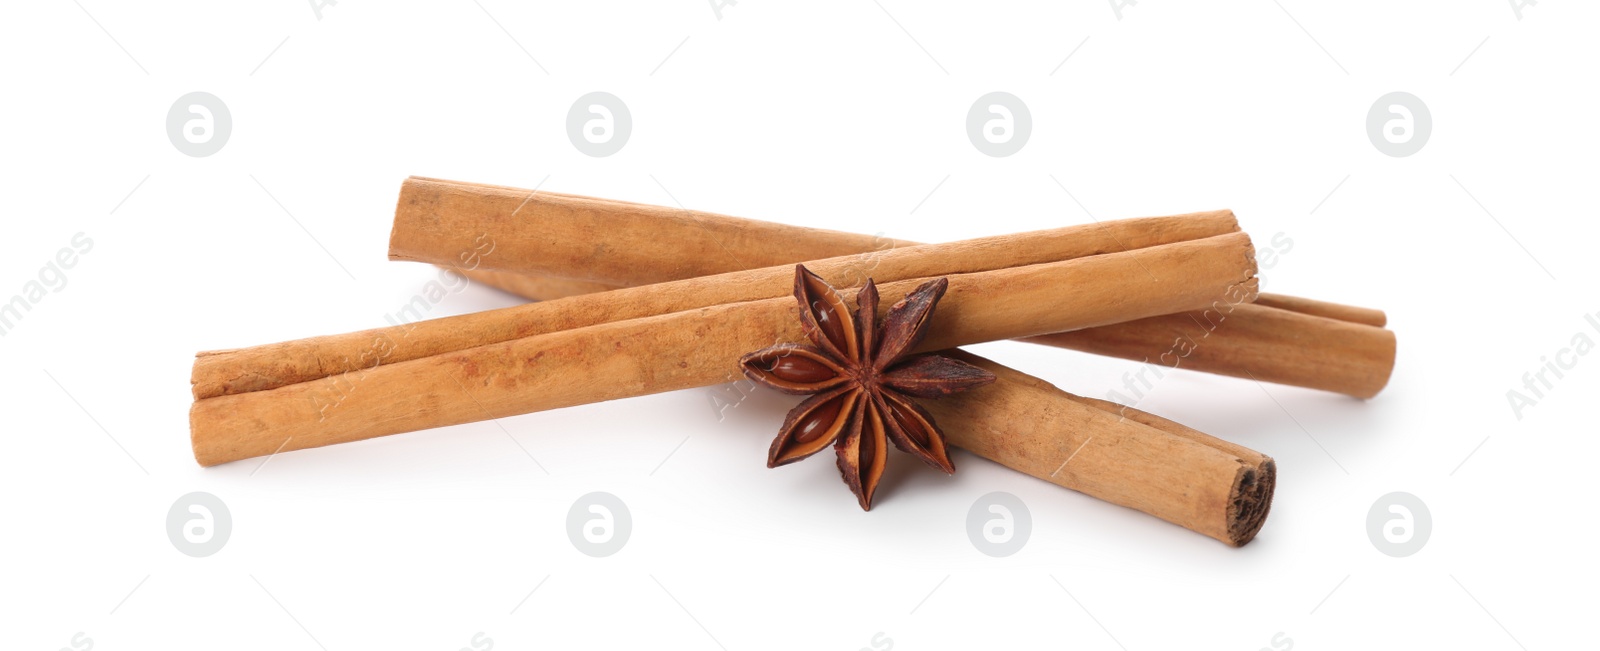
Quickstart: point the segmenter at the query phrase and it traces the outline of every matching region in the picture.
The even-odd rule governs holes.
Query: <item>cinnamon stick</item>
[[[539,301],[614,288],[770,265],[783,265],[825,257],[887,250],[916,244],[902,240],[782,225],[715,214],[539,191],[412,177],[403,184],[391,241],[391,258],[452,265],[473,280]],[[1396,342],[1382,311],[1279,295],[1263,295],[1256,303],[1267,310],[1246,309],[1226,314],[1183,314],[1134,325],[1113,325],[1061,336],[1030,338],[1031,342],[1158,364],[1177,359],[1179,368],[1330,391],[1360,398],[1372,398],[1385,387],[1394,365]],[[481,268],[461,269],[455,257],[469,249],[477,238],[491,238],[498,247]],[[1173,241],[1161,238],[1137,238],[1124,234],[1125,240],[1106,250],[1123,250]],[[1238,225],[1231,219],[1210,224],[1236,232]]]
[[[1219,307],[1024,339],[1028,342],[1176,368],[1334,392],[1364,399],[1375,397],[1386,386],[1396,357],[1397,341],[1393,332],[1383,328],[1387,319],[1383,311],[1260,292],[1255,304]],[[609,290],[611,286],[597,283],[485,270],[462,271],[471,280],[538,301]],[[1135,403],[1142,397],[1142,389],[1113,389]]]
[[[1032,337],[1028,341],[1137,361],[1168,368],[1199,368],[1223,375],[1338,392],[1360,398],[1373,398],[1387,383],[1396,353],[1396,339],[1391,331],[1371,325],[1254,304],[1238,304],[1142,319],[1110,326]],[[1148,379],[1125,389],[1130,394],[1142,394]],[[1128,395],[1128,402],[1136,402],[1141,395]],[[1355,319],[1364,316],[1358,313],[1345,313]],[[1336,355],[1326,354],[1331,350],[1341,351]]]
[[[1386,314],[1381,310],[1349,306],[1298,297],[1262,293],[1254,304],[1261,306],[1280,309],[1313,316],[1319,316],[1346,322],[1382,328],[1387,324]],[[575,284],[567,287],[551,286],[545,291],[593,291],[598,285],[579,285]]]
[[[448,271],[461,273],[471,282],[480,283],[532,300],[540,301],[619,289],[615,285],[550,276],[528,275],[511,272],[477,268],[454,267],[440,267]]]
[[[792,297],[734,303],[562,330],[394,363],[314,381],[197,400],[191,408],[191,440],[197,460],[207,466],[256,456],[549,409],[727,382],[740,376],[736,362],[742,354],[776,343],[803,341]],[[1246,235],[1235,234],[1076,259],[946,276],[950,286],[921,350],[938,350],[967,344],[1097,326],[1207,306],[1220,299],[1239,304],[1253,300],[1255,292],[1253,249]],[[892,303],[925,278],[880,284],[884,307]],[[584,297],[595,300],[594,309],[615,308],[616,291]]]
[[[612,321],[744,301],[789,296],[792,286],[793,267],[784,265],[611,292],[350,333],[248,348],[199,353],[193,370],[192,389],[196,399],[267,389],[512,339]],[[882,282],[1075,259],[1113,251],[1141,250],[1220,235],[1232,247],[1248,246],[1248,240],[1228,211],[1177,216],[1126,220],[844,256],[808,262],[807,266],[836,287],[860,286],[869,276]],[[463,240],[468,248],[453,258],[455,264],[477,267],[508,253],[509,246],[500,240],[479,235]],[[1126,279],[1105,279],[1108,292],[1125,283],[1133,294],[1158,278],[1150,269],[1137,268]],[[639,268],[662,269],[664,262],[648,263],[636,252],[630,255]],[[1162,279],[1168,287],[1190,272],[1178,268]],[[1194,287],[1218,301],[1221,294],[1201,284]],[[548,282],[558,285],[587,282],[556,279]],[[1239,269],[1251,260],[1228,260]],[[616,248],[602,236],[602,248]]]
[[[560,277],[627,287],[903,247],[911,243],[887,238],[761,222],[696,211],[540,191],[412,177],[403,183],[390,240],[390,259],[456,265],[459,252],[475,250],[485,238],[495,243],[494,254],[484,258],[481,268]],[[659,255],[663,246],[671,246],[674,256]],[[660,239],[664,229],[672,234],[670,242]]]
[[[1256,536],[1268,513],[1276,482],[1276,468],[1272,458],[1153,415],[1113,403],[1071,395],[1042,380],[963,351],[945,351],[949,355],[982,367],[997,375],[998,381],[983,389],[923,403],[943,427],[951,444],[1030,475],[1118,505],[1133,508],[1237,547]]]

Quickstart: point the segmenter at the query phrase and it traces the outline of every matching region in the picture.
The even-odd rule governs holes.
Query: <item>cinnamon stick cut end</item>
[[[1263,456],[1257,464],[1241,466],[1232,489],[1227,515],[1228,522],[1226,543],[1234,547],[1240,547],[1253,540],[1267,519],[1275,489],[1276,479],[1276,466],[1273,459]]]

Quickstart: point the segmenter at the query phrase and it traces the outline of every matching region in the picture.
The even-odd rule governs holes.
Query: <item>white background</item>
[[[1583,316],[1600,310],[1595,291],[1596,5],[1548,1],[1516,11],[1505,2],[1141,2],[1118,13],[1105,3],[742,2],[717,14],[704,2],[339,4],[316,13],[304,3],[124,3],[81,1],[9,3],[0,25],[6,235],[0,238],[0,301],[12,299],[81,231],[94,246],[0,341],[0,521],[4,522],[0,631],[8,648],[211,649],[485,648],[1075,648],[1564,648],[1587,643],[1594,608],[1595,395],[1600,359],[1586,356],[1518,419],[1505,395],[1580,334],[1600,341]],[[1275,456],[1282,479],[1261,536],[1242,550],[962,454],[948,479],[897,453],[874,511],[860,512],[828,458],[767,471],[763,454],[792,398],[762,392],[718,420],[708,388],[530,415],[199,469],[188,448],[189,371],[193,353],[377,326],[435,276],[430,267],[386,262],[387,230],[401,179],[412,174],[557,190],[934,242],[1114,218],[1232,207],[1261,247],[1280,232],[1294,247],[1261,273],[1267,290],[1386,309],[1401,346],[1393,383],[1371,402],[1200,374],[1171,373],[1138,406]],[[975,349],[1086,396],[1104,397],[1137,364],[1001,342]],[[965,116],[976,97],[1000,89],[1024,99],[1034,116],[1031,140],[1010,158],[983,156],[966,137]],[[1026,547],[1007,559],[979,554],[964,531],[967,508],[988,491],[1012,492],[1027,504],[1035,526]],[[634,134],[618,155],[591,159],[568,142],[564,118],[574,98],[599,89],[624,99]],[[634,534],[614,557],[585,557],[566,538],[566,510],[590,491],[615,493],[631,510]],[[1419,154],[1392,159],[1369,143],[1364,121],[1376,97],[1399,89],[1426,101],[1434,131]],[[234,131],[219,154],[192,159],[167,141],[166,111],[189,91],[213,92],[230,107]],[[232,538],[210,558],[180,555],[165,533],[167,509],[192,490],[216,494],[232,513]],[[1367,510],[1391,491],[1414,493],[1433,514],[1431,538],[1417,555],[1391,559],[1368,541]],[[435,317],[514,304],[510,297],[475,286],[442,301]]]

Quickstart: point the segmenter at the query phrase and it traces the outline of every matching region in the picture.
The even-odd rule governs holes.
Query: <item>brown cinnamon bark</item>
[[[442,267],[440,268],[461,273],[471,282],[480,283],[532,300],[541,301],[612,290],[620,288],[615,285],[547,276],[537,276],[485,269],[471,269],[459,267]]]
[[[403,186],[392,237],[391,258],[450,265],[479,238],[492,238],[498,247],[481,268],[461,271],[474,281],[538,300],[753,267],[805,262],[812,258],[884,250],[916,244],[873,236],[803,228],[687,210],[459,182],[411,178]],[[1279,295],[1263,295],[1256,303],[1271,310],[1244,310],[1225,315],[1178,315],[1126,327],[1116,325],[1060,336],[1035,337],[1032,342],[1153,363],[1182,356],[1179,368],[1330,391],[1362,398],[1374,397],[1387,384],[1395,359],[1395,334],[1382,328],[1387,320],[1381,311]],[[1161,238],[1135,239],[1125,235],[1114,251],[1170,241]],[[1238,228],[1229,213],[1228,230]],[[1324,319],[1366,326],[1355,328]],[[1194,328],[1185,325],[1202,316]]]
[[[1383,311],[1261,292],[1253,305],[1239,305],[1236,310],[1211,309],[1163,316],[1126,323],[1029,338],[1024,341],[1165,366],[1341,393],[1363,399],[1374,397],[1386,386],[1396,355],[1397,341],[1393,332],[1383,328],[1387,320]],[[613,289],[610,285],[504,272],[482,270],[464,272],[469,279],[530,299],[547,300]]]
[[[882,237],[754,221],[703,212],[539,191],[412,177],[403,183],[390,240],[389,258],[458,266],[459,253],[474,250],[486,239],[495,242],[494,254],[485,257],[480,268],[543,275],[622,286],[633,286],[903,247],[910,243]],[[658,255],[664,246],[670,246],[674,256]],[[660,239],[664,229],[673,235],[670,241]]]
[[[1350,306],[1297,297],[1263,293],[1258,298],[1256,305],[1284,310],[1380,328],[1385,327],[1387,322],[1386,314],[1380,310]],[[586,290],[593,291],[596,286],[572,285],[565,288],[553,285],[546,291],[582,291]]]
[[[1387,385],[1396,355],[1397,341],[1393,332],[1383,328],[1387,318],[1382,311],[1261,292],[1253,305],[1225,306],[1031,338],[1023,341],[1176,368],[1328,391],[1363,399],[1375,397]],[[609,290],[610,285],[494,271],[465,272],[471,280],[537,301]]]
[[[740,376],[736,362],[742,354],[776,343],[803,341],[792,297],[733,303],[557,331],[395,363],[315,381],[198,400],[191,409],[191,440],[198,462],[209,465],[261,455],[562,407],[727,382]],[[1056,262],[945,276],[951,281],[922,351],[1115,323],[1209,305],[1220,298],[1237,304],[1255,299],[1253,247],[1243,233]],[[880,284],[885,307],[924,279]],[[609,292],[586,297],[603,310],[621,292]]]
[[[1378,327],[1254,304],[1243,304],[1148,318],[1110,326],[1032,337],[1028,341],[1143,362],[1169,368],[1197,368],[1224,375],[1337,392],[1364,399],[1374,397],[1387,383],[1396,353],[1396,339],[1391,331]],[[1332,350],[1341,351],[1336,355],[1326,354]]]
[[[604,322],[745,301],[787,296],[792,288],[793,266],[785,265],[621,290],[607,293],[330,336],[231,350],[201,352],[192,373],[192,390],[197,399],[267,389],[482,345]],[[1127,220],[860,254],[807,262],[808,267],[839,288],[859,286],[870,276],[880,282],[996,269],[1079,258],[1128,249],[1144,250],[1215,236],[1227,246],[1248,246],[1248,237],[1238,231],[1231,213],[1223,212]],[[468,248],[452,260],[474,266],[502,256],[508,247],[500,240],[476,236],[465,239]],[[1106,279],[1107,300],[1124,300],[1112,290],[1125,283],[1133,294],[1156,278],[1149,269],[1137,268],[1126,279]],[[662,268],[664,263],[647,264],[638,254],[630,254],[640,268]],[[1180,269],[1163,279],[1169,286],[1189,272]],[[585,281],[555,280],[556,285]],[[1218,291],[1208,295],[1220,300]]]
[[[1237,547],[1254,538],[1268,514],[1277,476],[1272,458],[1139,410],[1069,394],[1044,381],[963,351],[945,353],[991,371],[999,380],[987,388],[923,403],[945,430],[951,444],[1030,475],[1120,505],[1133,508]]]

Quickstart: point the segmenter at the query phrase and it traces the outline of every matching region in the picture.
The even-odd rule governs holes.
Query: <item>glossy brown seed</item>
[[[876,439],[871,434],[870,424],[862,430],[860,437],[858,457],[860,466],[859,473],[863,478],[869,477],[873,461],[880,451],[875,449]]]
[[[930,442],[930,434],[924,426],[920,418],[913,414],[905,407],[892,399],[888,399],[884,401],[888,405],[895,423],[904,434],[920,447],[927,448]]]
[[[836,399],[824,403],[808,414],[797,424],[792,440],[796,443],[811,443],[827,432],[838,418],[840,412],[847,401]]]
[[[828,392],[814,395],[792,410],[769,450],[768,467],[775,467],[795,462],[806,458],[837,442],[839,438],[850,436],[849,427],[856,402],[861,393],[860,389],[844,387]],[[833,416],[830,423],[829,414]]]
[[[880,480],[887,463],[887,450],[888,436],[882,412],[875,409],[868,409],[863,428],[863,437],[870,437],[872,442],[870,448],[874,453],[872,460],[863,474],[869,487],[875,490],[876,483]],[[869,503],[871,493],[869,492]]]
[[[812,304],[818,325],[828,340],[843,348],[845,341],[844,322],[827,300],[817,299]]]
[[[885,433],[877,411],[872,405],[875,398],[863,394],[852,415],[852,422],[835,443],[838,467],[847,486],[857,496],[859,505],[865,510],[870,510],[875,489],[882,475],[885,463]]]
[[[819,348],[832,351],[838,358],[855,358],[859,353],[856,343],[856,331],[851,323],[847,307],[840,296],[820,277],[800,265],[796,266],[795,295],[801,307],[801,323],[807,334]]]
[[[796,355],[785,355],[772,361],[767,371],[780,379],[790,382],[805,384],[811,384],[825,381],[835,377],[836,373],[831,369],[818,361]]]
[[[832,391],[849,381],[842,367],[833,361],[834,357],[829,351],[809,345],[785,344],[750,353],[740,358],[740,367],[746,376],[757,383],[786,393],[797,394],[815,394]]]

